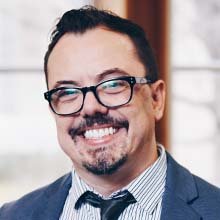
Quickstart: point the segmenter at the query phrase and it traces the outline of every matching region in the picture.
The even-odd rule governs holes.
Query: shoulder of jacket
[[[7,203],[3,204],[3,205],[0,209],[0,219],[9,220],[20,219],[18,218],[13,218],[13,219],[10,217],[13,213],[13,216],[16,216],[15,213],[18,213],[21,208],[23,213],[24,211],[30,212],[32,208],[39,203],[41,202],[41,198],[47,194],[47,193],[50,194],[57,190],[62,184],[64,182],[71,178],[71,174],[69,173],[67,174],[63,176],[51,183],[43,187],[37,189],[29,193],[14,201]]]

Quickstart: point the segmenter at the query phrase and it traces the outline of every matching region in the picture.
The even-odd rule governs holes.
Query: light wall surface
[[[172,108],[171,116],[172,136],[172,142],[171,151],[175,158],[194,173],[202,177],[213,184],[220,186],[220,174],[219,170],[220,164],[220,87],[220,49],[219,45],[220,33],[220,1],[216,0],[187,0],[183,1],[173,0],[171,2],[172,11],[171,18],[171,36],[170,40],[171,48],[171,64],[172,94],[171,98]]]

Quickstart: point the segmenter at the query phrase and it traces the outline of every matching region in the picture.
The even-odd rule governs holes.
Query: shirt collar
[[[161,201],[165,188],[166,177],[167,163],[166,155],[164,147],[162,145],[158,144],[158,148],[159,156],[157,160],[141,174],[126,187],[126,188],[135,198],[140,206],[150,214],[152,214],[154,210],[160,201]]]
[[[71,203],[75,205],[75,204],[78,200],[81,195],[87,191],[92,191],[94,192],[93,188],[86,184],[77,174],[73,168],[72,175],[72,188],[71,186],[69,194],[71,197],[71,201],[72,199]]]
[[[115,192],[110,195],[110,198],[117,195],[120,192],[124,190],[128,190],[134,197],[137,201],[137,204],[141,206],[144,210],[151,214],[152,214],[157,205],[162,197],[163,193],[165,189],[165,184],[167,164],[165,149],[162,145],[158,144],[158,151],[160,155],[156,161],[135,179],[124,188]],[[80,196],[87,191],[91,191],[98,194],[95,190],[84,182],[77,174],[74,169],[72,172],[72,186],[69,193],[71,197],[71,203],[75,205]]]

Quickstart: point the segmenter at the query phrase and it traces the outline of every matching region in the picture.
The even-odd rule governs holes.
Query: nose
[[[92,91],[88,91],[86,94],[84,101],[84,103],[83,107],[81,111],[81,113],[83,116],[86,115],[94,115],[95,113],[99,113],[106,114],[108,110],[108,108],[100,104],[96,98],[93,92]]]

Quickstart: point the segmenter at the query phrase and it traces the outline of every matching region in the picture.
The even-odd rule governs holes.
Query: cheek
[[[153,110],[151,102],[151,99],[148,97],[146,97],[142,96],[142,97],[138,99],[138,98],[134,100],[134,101],[130,107],[129,112],[128,111],[129,118],[131,122],[137,125],[143,125],[152,121],[153,117]]]
[[[60,145],[65,152],[68,145],[69,147],[70,140],[73,143],[71,140],[71,138],[69,134],[68,135],[68,131],[69,129],[71,124],[71,120],[67,119],[69,118],[64,118],[58,117],[54,120],[56,121],[57,135],[58,140]]]
[[[56,120],[57,130],[57,136],[59,144],[64,153],[73,161],[75,161],[75,164],[81,158],[84,153],[80,146],[76,146],[74,142],[68,132],[69,128],[71,123],[67,120],[63,119],[65,120]]]
[[[65,118],[56,118],[56,125],[58,137],[59,136],[64,134],[67,133],[68,129],[68,120],[65,120]]]
[[[146,137],[150,137],[151,136],[153,131],[154,131],[155,123],[152,105],[151,104],[151,99],[148,97],[143,96],[137,100],[134,100],[134,101],[130,107],[126,115],[128,116],[129,122],[129,135],[131,139],[136,142],[140,142],[142,140]]]

